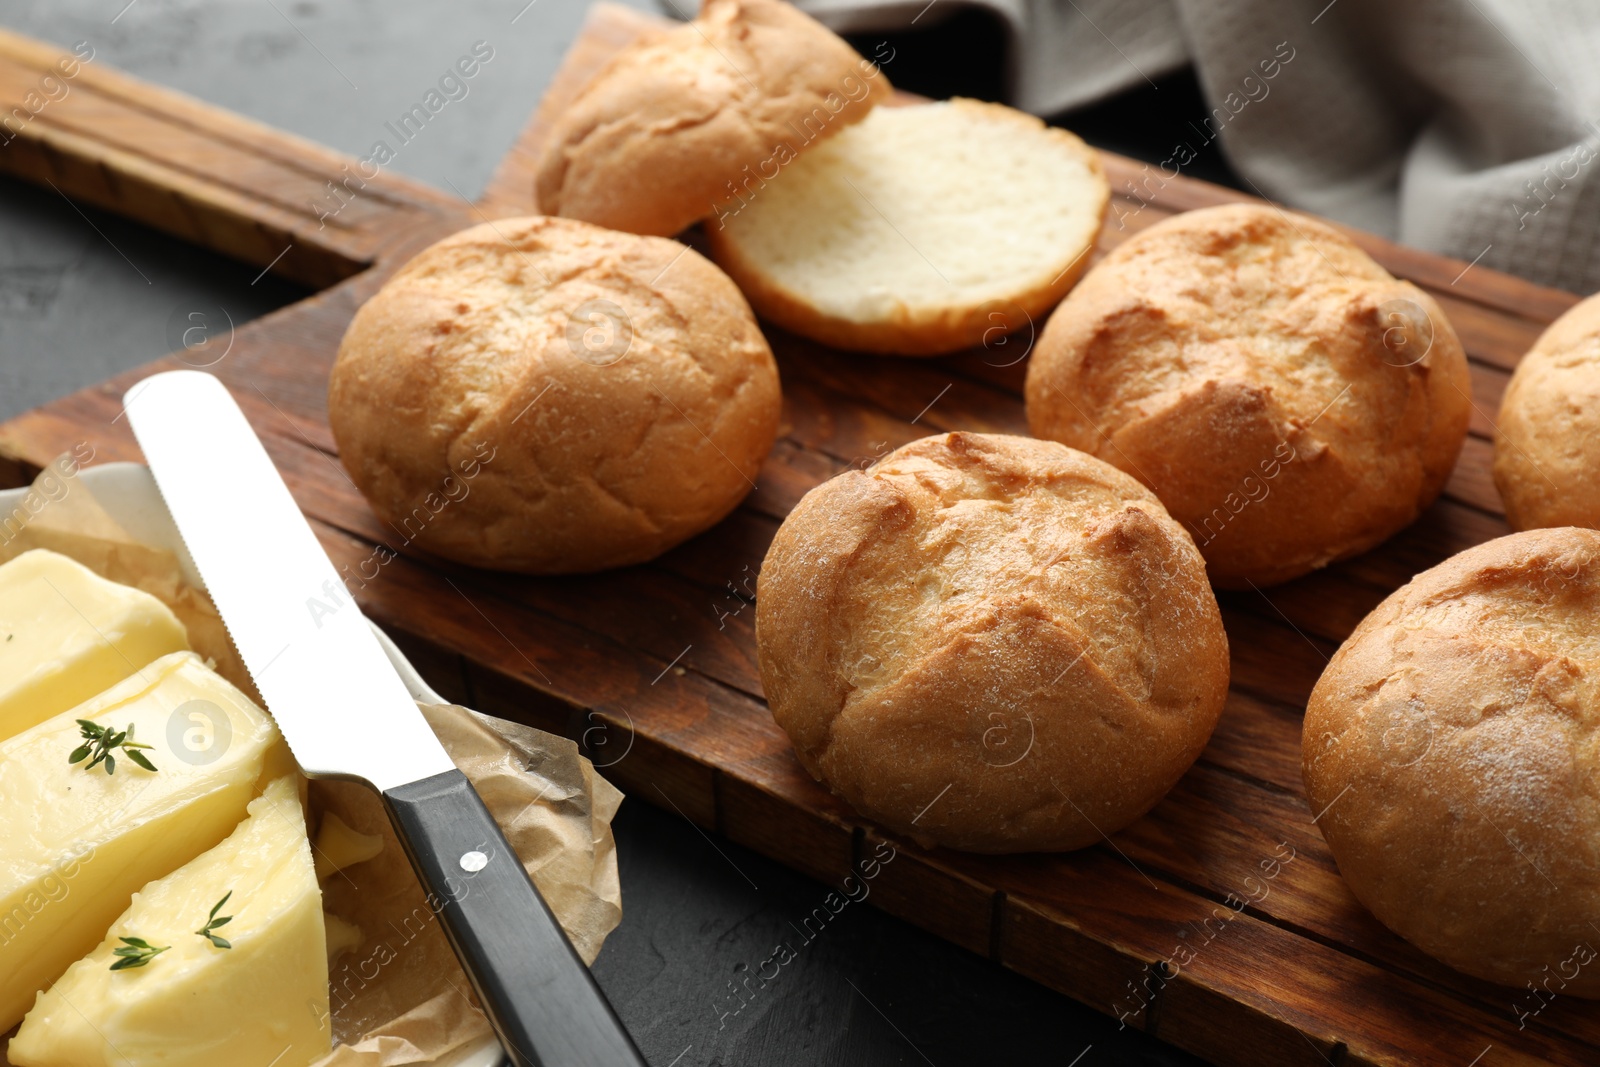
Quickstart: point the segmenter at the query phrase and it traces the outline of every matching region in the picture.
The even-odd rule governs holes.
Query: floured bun
[[[674,241],[617,233],[572,220],[533,217],[501,220],[463,231],[431,246],[399,270],[357,313],[341,344],[329,386],[329,417],[346,470],[402,548],[411,544],[447,558],[483,567],[543,574],[590,571],[644,561],[718,522],[748,493],[776,436],[780,399],[775,361],[740,292],[713,264]]]
[[[1492,473],[1513,529],[1570,525],[1600,527],[1600,295],[1577,304],[1551,324],[1517,366],[1501,402]]]
[[[1600,711],[1600,533],[1568,527],[1514,534],[1474,547],[1417,576],[1371,612],[1335,655],[1311,694],[1305,718],[1303,766],[1308,802],[1344,877],[1357,897],[1386,925],[1425,952],[1466,974],[1520,988],[1529,984],[1560,996],[1600,997],[1600,967],[1592,966],[1600,901],[1600,753],[1595,743]]]
[[[542,211],[634,233],[672,236],[718,210],[744,182],[858,121],[892,93],[887,77],[833,33],[783,0],[707,0],[695,21],[647,36],[619,52],[554,122],[538,165],[535,191]]]
[[[946,102],[877,109],[861,122],[741,191],[740,200],[706,223],[713,257],[736,280],[762,318],[831,346],[885,354],[934,355],[972,347],[1038,323],[1082,275],[1109,202],[1109,186],[1097,155],[1075,136],[1008,107],[959,99]]]
[[[1371,548],[1412,522],[1443,488],[1468,429],[1470,382],[1463,348],[1438,305],[1423,290],[1394,278],[1343,235],[1322,223],[1265,205],[1233,205],[1183,213],[1135,235],[1098,264],[1052,315],[1031,358],[1025,393],[1030,431],[1097,455],[1146,483],[1196,539],[1215,585],[1231,588],[1282,582]]]
[[[953,433],[908,443],[865,471],[849,470],[810,491],[782,523],[758,579],[756,634],[762,681],[775,720],[787,732],[803,765],[864,815],[918,841],[986,853],[1078,849],[1120,829],[1155,805],[1201,753],[1224,705],[1229,677],[1228,644],[1199,553],[1150,492],[1108,464],[1058,444],[1013,436]]]

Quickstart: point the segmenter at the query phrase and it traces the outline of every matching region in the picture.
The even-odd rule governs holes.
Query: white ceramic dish
[[[86,468],[68,483],[71,491],[87,490],[109,515],[139,542],[176,553],[187,579],[198,587],[205,588],[148,469],[140,464],[121,462]],[[428,703],[447,703],[446,699],[431,689],[382,629],[368,622],[414,699]],[[452,1057],[437,1061],[435,1067],[497,1067],[505,1059],[499,1045],[491,1039]],[[27,488],[0,491],[0,515],[9,514],[21,504]]]

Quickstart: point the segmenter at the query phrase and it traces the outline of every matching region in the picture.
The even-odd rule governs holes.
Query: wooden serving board
[[[407,258],[441,236],[485,219],[530,213],[536,150],[549,121],[602,62],[654,20],[605,4],[593,12],[539,109],[477,205],[386,173],[322,226],[315,207],[352,159],[91,63],[74,74],[72,94],[43,108],[0,149],[0,169],[324,290],[239,329],[227,357],[211,368],[237,395],[336,563],[356,574],[380,544],[403,551],[356,594],[442,692],[482,710],[579,737],[608,776],[634,795],[834,885],[884,837],[803,773],[762,700],[753,642],[753,579],[776,527],[806,489],[930,431],[1026,432],[1016,349],[919,362],[840,354],[771,330],[785,392],[781,436],[749,499],[721,525],[648,565],[584,578],[536,579],[473,571],[404,551],[403,537],[374,518],[339,466],[325,416],[325,380],[353,311]],[[1300,777],[1301,710],[1327,658],[1367,611],[1416,572],[1508,530],[1489,476],[1491,422],[1510,371],[1544,326],[1578,298],[1355,233],[1382,265],[1433,293],[1452,320],[1470,355],[1475,410],[1470,435],[1445,495],[1416,524],[1373,552],[1277,589],[1220,597],[1233,654],[1233,690],[1215,736],[1201,759],[1161,806],[1106,844],[1068,855],[970,856],[892,841],[899,855],[874,878],[869,899],[879,907],[1212,1061],[1227,1064],[1588,1064],[1600,1060],[1600,1007],[1561,997],[1527,1018],[1532,995],[1471,980],[1437,964],[1377,924],[1345,888],[1307,808]],[[100,461],[140,458],[120,413],[122,391],[144,374],[185,365],[171,356],[0,425],[0,484],[19,485],[54,457],[88,441]],[[1172,213],[1248,197],[1106,155],[1116,198],[1096,255]],[[0,32],[0,110],[9,115],[59,57],[56,49]]]

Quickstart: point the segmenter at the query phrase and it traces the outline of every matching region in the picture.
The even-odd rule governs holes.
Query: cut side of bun
[[[835,347],[898,355],[935,355],[972,347],[1042,323],[1042,316],[1070,289],[1084,269],[1109,202],[1109,185],[1096,154],[1074,135],[1007,107],[959,99],[947,102],[875,109],[862,122],[743,182],[738,197],[705,223],[714,259],[736,280],[760,315],[783,328]]]

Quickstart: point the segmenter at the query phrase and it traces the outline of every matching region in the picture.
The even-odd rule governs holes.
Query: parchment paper
[[[315,1067],[395,1067],[429,1064],[486,1036],[490,1030],[374,792],[352,782],[313,781],[308,795],[312,829],[331,811],[355,830],[384,837],[379,856],[323,878],[324,909],[361,929],[361,943],[340,955],[330,967],[333,1051]],[[568,739],[452,705],[421,705],[424,715],[459,768],[470,778],[584,960],[591,963],[621,917],[620,887],[610,822],[623,799]],[[72,557],[108,579],[145,590],[167,604],[188,628],[192,646],[234,684],[257,695],[210,599],[183,578],[176,555],[162,548],[135,543],[94,499],[66,457],[41,474],[34,487],[48,501],[0,547],[0,563],[32,548],[47,548]]]

